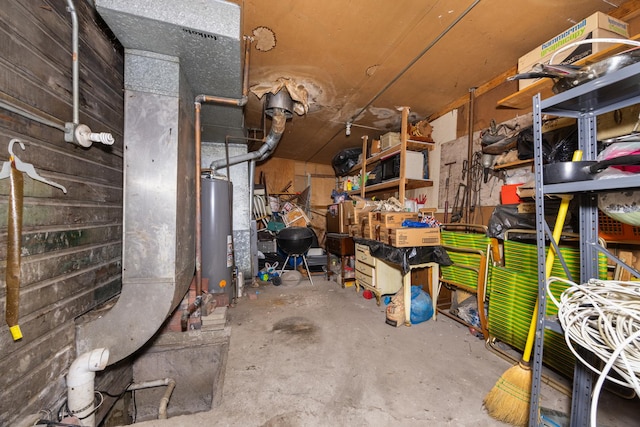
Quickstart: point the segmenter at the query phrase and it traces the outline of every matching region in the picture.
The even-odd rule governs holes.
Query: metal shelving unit
[[[552,321],[545,319],[546,306],[545,269],[546,256],[545,235],[551,234],[544,218],[544,203],[545,195],[571,194],[579,200],[579,207],[581,267],[579,280],[583,283],[589,279],[597,276],[598,242],[598,225],[597,192],[640,187],[640,181],[637,177],[614,179],[585,181],[548,185],[544,185],[542,153],[542,114],[577,119],[579,135],[578,144],[583,153],[583,160],[595,160],[597,154],[596,127],[596,119],[598,115],[640,103],[640,63],[637,63],[542,101],[539,93],[533,99],[533,116],[535,148],[534,153],[536,204],[536,220],[538,255],[538,289],[539,307],[537,317],[536,338],[532,362],[533,377],[529,426],[540,425],[539,414],[539,400],[542,370],[543,336],[545,329]],[[588,425],[593,375],[587,368],[577,362],[574,373],[571,418],[571,427]]]

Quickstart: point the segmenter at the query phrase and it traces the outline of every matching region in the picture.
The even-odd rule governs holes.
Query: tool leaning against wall
[[[9,161],[4,162],[0,171],[0,179],[10,178],[10,189],[8,207],[7,238],[6,295],[5,317],[14,341],[20,340],[23,336],[18,323],[19,313],[19,296],[20,280],[23,203],[23,173],[27,174],[30,178],[61,189],[66,195],[67,191],[64,186],[48,180],[37,173],[33,165],[22,161],[13,153],[13,146],[17,142],[24,151],[25,149],[23,142],[17,139],[12,139],[9,143],[8,149],[9,155]]]

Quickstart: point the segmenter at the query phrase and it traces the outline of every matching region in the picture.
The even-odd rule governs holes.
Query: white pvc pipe
[[[88,427],[95,427],[94,381],[95,377],[95,372],[105,369],[109,358],[109,350],[105,348],[98,348],[80,355],[72,364],[67,375],[67,404],[71,415],[75,416],[81,420],[81,425]]]

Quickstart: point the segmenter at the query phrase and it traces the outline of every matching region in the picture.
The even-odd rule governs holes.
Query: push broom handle
[[[571,198],[570,196],[563,196],[555,223],[552,235],[553,242],[557,245],[560,240],[569,205]],[[537,319],[537,314],[539,306],[539,299],[537,298],[535,303],[524,351],[523,352],[522,360],[527,363],[530,362],[536,329]],[[550,276],[555,257],[555,252],[552,245],[550,244],[546,259],[545,270],[545,280]],[[583,152],[580,150],[576,150],[573,155],[572,161],[581,161]]]

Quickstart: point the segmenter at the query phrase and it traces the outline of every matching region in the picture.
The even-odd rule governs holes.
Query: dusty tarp
[[[291,79],[282,77],[273,82],[269,83],[265,82],[252,86],[250,89],[260,100],[265,94],[270,93],[275,94],[279,92],[282,88],[286,88],[294,103],[294,112],[301,116],[307,113],[309,108],[308,101],[308,92],[304,86]]]
[[[367,239],[354,238],[354,242],[368,246],[372,256],[396,265],[399,265],[403,276],[409,272],[411,265],[417,265],[431,262],[435,262],[446,267],[453,264],[446,250],[441,246],[396,247],[385,244],[379,241]]]

